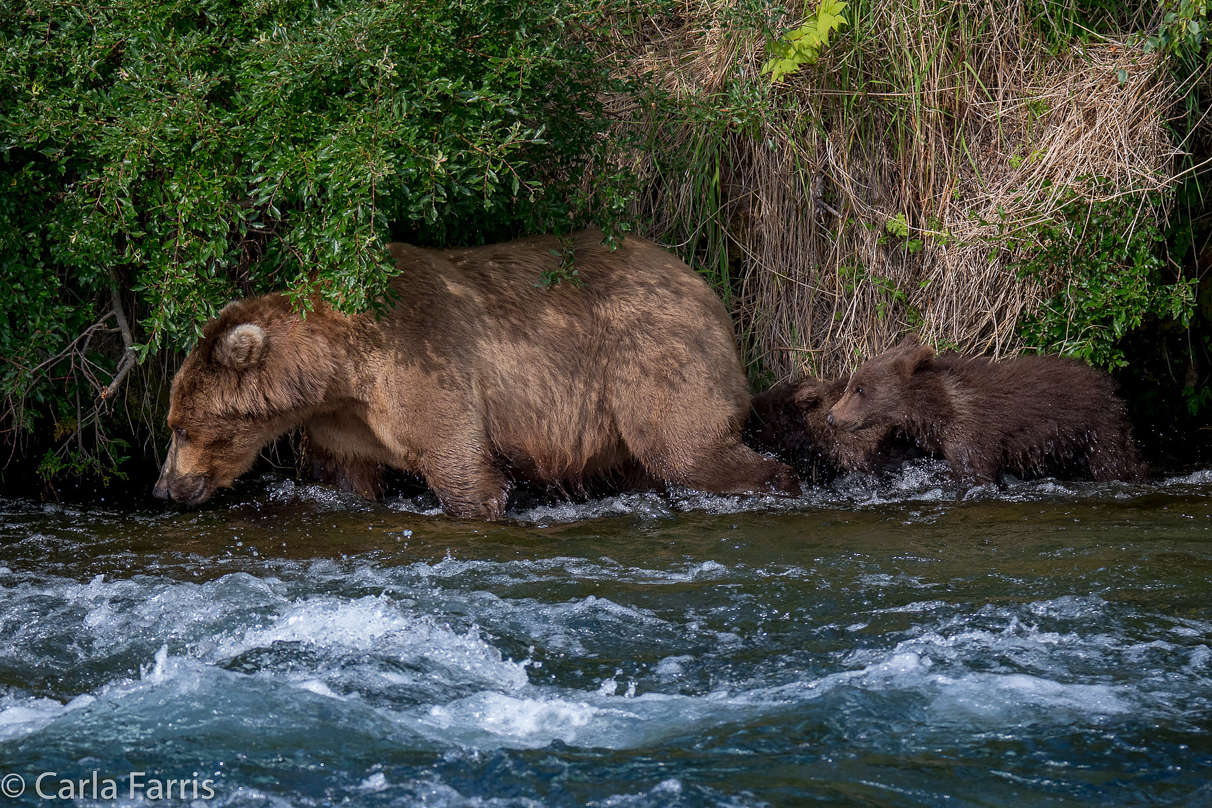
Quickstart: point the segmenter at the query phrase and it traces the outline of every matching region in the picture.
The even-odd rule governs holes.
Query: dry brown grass
[[[783,81],[760,118],[728,122],[727,90],[760,83],[765,40],[756,30],[730,28],[735,0],[686,0],[678,14],[644,21],[614,44],[632,74],[653,74],[672,95],[705,104],[715,122],[644,119],[637,108],[618,110],[624,119],[647,130],[652,146],[629,157],[645,191],[636,210],[651,236],[697,256],[701,266],[735,274],[728,283],[740,293],[731,301],[751,356],[775,376],[837,375],[914,329],[936,345],[1003,356],[1021,348],[1015,324],[1049,293],[1037,283],[1018,280],[1014,267],[1031,249],[1031,226],[1055,216],[1065,188],[1087,198],[1122,194],[1141,200],[1139,215],[1162,221],[1168,211],[1143,201],[1171,185],[1176,153],[1163,123],[1174,92],[1157,58],[1123,42],[1104,42],[1057,56],[1047,53],[1027,24],[1020,1],[923,0],[917,13],[898,0],[875,0],[863,6],[821,62]],[[912,252],[885,227],[901,213],[922,249]],[[665,170],[660,155],[691,156],[694,169],[680,176]]]

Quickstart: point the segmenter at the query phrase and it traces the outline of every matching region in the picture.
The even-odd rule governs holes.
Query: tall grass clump
[[[1027,0],[994,4],[972,0],[857,0],[841,12],[846,18],[816,59],[775,83],[761,70],[784,31],[794,30],[818,4],[770,11],[735,0],[680,2],[674,15],[634,31],[630,71],[654,79],[665,95],[653,108],[632,107],[630,120],[650,139],[631,167],[647,190],[637,212],[651,234],[681,248],[730,291],[754,369],[771,377],[846,372],[911,328],[938,346],[1002,356],[1029,347],[1067,350],[1109,367],[1120,358],[1106,340],[1147,316],[1186,316],[1193,298],[1175,266],[1150,262],[1142,271],[1150,293],[1101,297],[1126,309],[1093,315],[1074,261],[1049,263],[1042,259],[1098,252],[1099,270],[1113,276],[1153,248],[1170,206],[1177,155],[1165,123],[1176,94],[1162,54],[1126,31],[1077,37],[1068,30],[1073,18]],[[1124,244],[1106,245],[1099,228],[1113,218]],[[1106,26],[1127,24],[1111,14]]]

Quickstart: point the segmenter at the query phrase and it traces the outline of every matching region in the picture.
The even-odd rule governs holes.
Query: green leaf
[[[906,215],[903,213],[898,213],[887,221],[886,226],[887,232],[894,236],[901,238],[906,238],[909,234],[909,228]]]
[[[808,16],[800,26],[784,33],[780,38],[771,41],[768,45],[768,51],[782,61],[767,59],[762,68],[762,74],[770,72],[773,83],[777,83],[784,75],[795,73],[802,65],[811,64],[818,60],[822,51],[829,45],[830,34],[848,22],[841,12],[848,7],[848,3],[832,0],[822,0],[816,12]]]

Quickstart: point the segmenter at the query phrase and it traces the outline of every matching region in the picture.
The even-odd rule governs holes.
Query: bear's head
[[[844,392],[848,379],[844,376],[835,380],[806,379],[798,384],[793,395],[793,399],[811,432],[818,437],[831,432],[826,421],[827,414]]]
[[[764,451],[797,455],[812,451],[818,451],[834,430],[825,423],[826,413],[840,395],[845,383],[845,379],[833,382],[810,378],[793,383],[782,383],[754,397],[750,416],[746,424],[744,439],[749,445]]]
[[[334,361],[327,346],[318,312],[303,320],[280,294],[233,302],[203,328],[203,335],[173,379],[167,423],[173,435],[154,493],[155,497],[194,506],[207,500],[217,488],[230,486],[238,476],[250,468],[264,445],[301,422],[320,405],[334,373]]]
[[[892,348],[867,361],[850,377],[843,394],[829,412],[827,421],[839,430],[851,432],[869,428],[889,428],[901,425],[907,416],[905,406],[908,391],[914,374],[929,364],[935,354],[932,348],[922,344],[917,337],[910,335]]]

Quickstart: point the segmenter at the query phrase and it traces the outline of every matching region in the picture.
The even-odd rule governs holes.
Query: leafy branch
[[[772,82],[777,83],[785,76],[797,72],[801,66],[815,63],[829,43],[830,35],[849,21],[841,13],[848,7],[848,3],[835,0],[822,0],[815,14],[807,14],[804,22],[798,27],[787,32],[769,44],[768,49],[773,56],[763,64],[762,74],[770,73]]]

